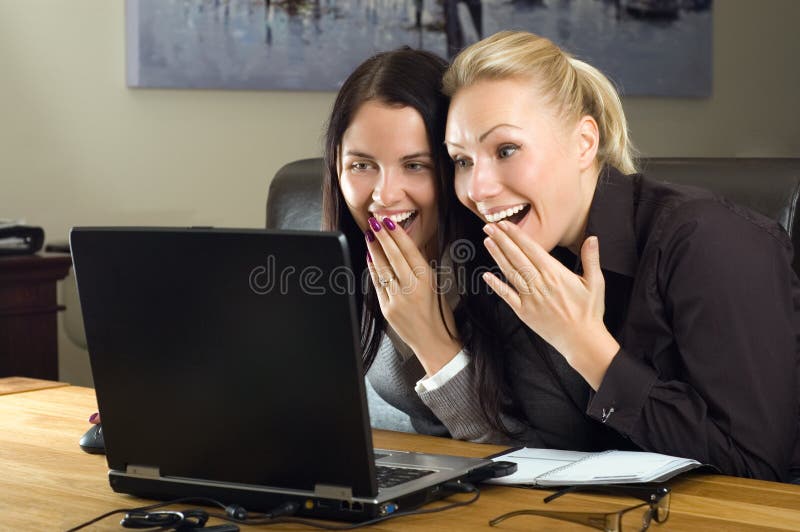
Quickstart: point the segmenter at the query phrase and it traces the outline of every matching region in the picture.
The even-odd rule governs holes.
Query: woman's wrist
[[[570,364],[594,390],[598,390],[607,371],[612,361],[620,349],[620,345],[603,325],[599,330],[593,331],[589,330],[583,334],[575,336],[576,344],[569,349],[569,353],[562,353]]]
[[[462,350],[462,346],[460,342],[455,339],[449,338],[445,339],[438,339],[433,341],[425,342],[419,346],[411,346],[415,354],[426,372],[426,376],[430,376],[434,375],[446,365]]]

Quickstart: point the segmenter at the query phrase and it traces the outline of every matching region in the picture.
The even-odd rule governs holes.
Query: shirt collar
[[[635,221],[635,193],[634,176],[625,175],[607,164],[600,173],[587,220],[586,236],[597,236],[600,248],[600,268],[630,277],[634,277],[639,261],[634,227]]]

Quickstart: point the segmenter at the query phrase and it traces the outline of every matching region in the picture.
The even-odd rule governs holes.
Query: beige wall
[[[800,156],[800,104],[797,95],[800,84],[800,36],[795,23],[800,19],[800,0],[714,0],[713,43],[713,90],[711,98],[695,100],[677,99],[629,98],[624,102],[634,139],[645,156]]]
[[[253,227],[263,226],[265,193],[269,177],[287,160],[319,155],[322,126],[334,96],[330,93],[129,90],[125,86],[123,1],[119,0],[0,0],[0,217],[22,217],[45,228],[49,240],[65,239],[69,226],[83,224],[207,225]],[[714,10],[714,96],[703,100],[630,98],[625,101],[634,139],[644,155],[654,156],[800,156],[800,108],[798,104],[800,36],[793,24],[800,19],[800,0],[716,0]],[[86,383],[85,353],[75,350],[62,336],[62,379]]]

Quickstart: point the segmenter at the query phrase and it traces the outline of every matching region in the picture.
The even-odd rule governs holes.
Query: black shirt
[[[586,413],[646,450],[688,457],[716,466],[722,473],[771,480],[789,480],[798,441],[800,402],[798,342],[800,327],[800,284],[791,266],[792,250],[789,237],[778,223],[698,188],[655,183],[638,175],[626,176],[607,168],[601,174],[589,213],[587,234],[599,237],[600,260],[606,283],[606,325],[621,346],[596,393],[590,393]]]

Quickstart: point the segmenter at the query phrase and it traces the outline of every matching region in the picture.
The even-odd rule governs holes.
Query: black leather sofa
[[[791,236],[795,250],[800,249],[800,219],[798,215],[798,203],[800,199],[800,158],[648,158],[640,160],[641,171],[648,177],[663,181],[695,185],[709,189],[738,203],[778,220]],[[288,163],[277,172],[270,185],[266,205],[266,228],[303,229],[319,229],[321,212],[321,181],[323,173],[322,158],[311,158]],[[800,254],[795,253],[793,267],[800,276]]]

